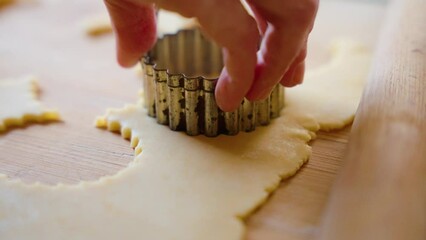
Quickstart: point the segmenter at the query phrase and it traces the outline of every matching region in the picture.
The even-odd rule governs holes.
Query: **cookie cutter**
[[[209,137],[214,137],[220,134],[235,135],[240,131],[249,132],[255,130],[256,126],[269,124],[271,119],[278,117],[284,105],[284,88],[279,84],[275,86],[269,97],[260,101],[251,101],[244,99],[238,109],[232,112],[223,112],[216,104],[214,92],[218,78],[223,66],[221,49],[213,42],[204,37],[198,28],[181,30],[174,34],[167,34],[159,38],[155,46],[141,60],[143,73],[144,103],[149,116],[157,118],[158,124],[169,125],[170,129],[176,131],[183,131],[192,136],[203,134]]]

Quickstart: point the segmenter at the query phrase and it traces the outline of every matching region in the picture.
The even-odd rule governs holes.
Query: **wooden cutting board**
[[[45,124],[33,124],[24,128],[16,128],[0,135],[0,172],[27,182],[39,181],[48,184],[54,184],[59,182],[72,184],[82,180],[94,180],[105,175],[112,175],[127,165],[133,158],[133,152],[127,140],[123,140],[120,135],[96,128],[93,123],[96,116],[103,114],[106,108],[113,107],[117,108],[137,100],[137,91],[141,86],[139,78],[133,70],[123,69],[116,64],[114,40],[112,34],[95,38],[86,36],[81,25],[83,19],[105,11],[101,1],[73,0],[75,1],[23,0],[14,5],[0,9],[0,79],[31,74],[38,77],[41,89],[40,98],[46,106],[58,109],[64,122]],[[316,230],[334,178],[341,164],[350,131],[349,127],[340,131],[328,133],[319,133],[318,138],[312,142],[313,154],[309,161],[296,176],[282,182],[279,188],[271,197],[266,204],[247,219],[248,230],[247,239],[309,239]],[[366,4],[335,1],[322,1],[315,29],[311,35],[310,50],[308,58],[308,69],[316,67],[326,62],[329,58],[328,46],[331,40],[340,37],[351,37],[364,42],[373,49],[384,11],[384,5]]]

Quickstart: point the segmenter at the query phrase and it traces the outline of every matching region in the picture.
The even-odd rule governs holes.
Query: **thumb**
[[[150,49],[154,44],[156,40],[156,23],[155,10],[153,4],[143,4],[130,0],[104,0],[106,6],[108,10],[116,36],[117,50],[117,58],[120,65],[124,67],[130,67],[136,64],[142,55]]]

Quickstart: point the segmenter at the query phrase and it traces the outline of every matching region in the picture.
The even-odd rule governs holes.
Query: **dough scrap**
[[[157,124],[155,119],[148,117],[141,104],[129,105],[121,109],[110,109],[105,116],[98,119],[96,125],[112,131],[120,132],[124,138],[129,139],[136,152],[135,160],[114,176],[108,176],[92,182],[81,182],[76,185],[63,185],[50,186],[39,184],[25,184],[18,180],[7,180],[5,175],[0,175],[0,239],[130,239],[180,239],[184,240],[199,239],[242,239],[245,231],[242,219],[265,201],[270,192],[277,188],[281,180],[294,174],[310,156],[311,149],[308,143],[314,134],[306,128],[334,127],[340,127],[340,123],[352,118],[359,100],[354,97],[342,99],[351,103],[333,106],[345,108],[321,113],[329,108],[312,109],[306,106],[309,102],[318,101],[328,104],[328,97],[339,91],[347,91],[351,86],[334,88],[322,82],[327,80],[325,71],[339,71],[348,67],[347,59],[342,59],[326,70],[317,69],[318,75],[307,75],[312,77],[323,76],[316,81],[307,77],[306,84],[312,83],[318,91],[317,100],[311,98],[309,90],[288,91],[288,107],[282,117],[273,120],[268,127],[260,127],[250,133],[240,133],[236,136],[221,135],[215,139],[203,136],[191,137],[181,132],[172,132],[168,127]],[[350,66],[352,71],[367,72],[363,64]],[[303,105],[310,114],[302,115],[302,111],[291,110]],[[348,46],[344,43],[339,51],[346,51]],[[343,81],[347,79],[334,79],[333,82]],[[338,75],[328,72],[332,76]]]
[[[112,33],[113,29],[111,24],[110,19],[107,13],[101,13],[103,14],[94,15],[82,20],[82,25],[87,35],[95,37],[107,34]]]
[[[241,239],[244,234],[244,225],[238,218],[243,217],[266,199],[269,191],[276,188],[281,178],[290,176],[306,161],[310,153],[310,147],[306,144],[311,138],[306,130],[290,119],[284,117],[276,120],[267,128],[259,128],[255,133],[242,133],[235,137],[223,136],[216,138],[192,137],[180,132],[173,132],[166,126],[158,125],[154,119],[148,117],[144,109],[135,105],[131,105],[119,110],[110,110],[107,118],[98,122],[99,126],[108,126],[110,130],[121,130],[124,137],[131,138],[132,145],[143,150],[128,167],[112,177],[106,177],[94,182],[82,182],[77,185],[64,185],[50,186],[39,184],[27,185],[18,180],[7,180],[4,175],[0,181],[0,239],[186,239]],[[189,149],[203,151],[193,151],[189,153]]]
[[[0,81],[0,132],[6,131],[8,127],[17,126],[22,126],[29,122],[41,122],[58,121],[60,118],[57,111],[44,108],[42,104],[37,99],[37,80],[33,77],[26,77],[19,79],[8,79]]]

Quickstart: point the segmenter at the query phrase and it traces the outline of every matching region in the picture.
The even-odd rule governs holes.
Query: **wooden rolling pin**
[[[394,240],[426,239],[426,0],[396,0],[390,3],[386,21],[380,37],[374,63],[354,122],[344,165],[336,181],[323,217],[321,227],[317,238],[323,240],[348,240],[355,239]]]

